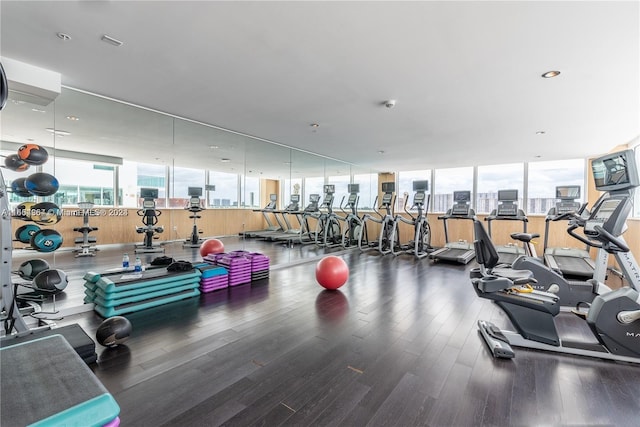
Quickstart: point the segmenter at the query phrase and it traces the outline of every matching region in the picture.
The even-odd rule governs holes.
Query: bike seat
[[[532,239],[540,237],[540,233],[531,233],[517,232],[515,233],[511,233],[511,238],[515,240],[521,241],[527,243],[531,241]]]

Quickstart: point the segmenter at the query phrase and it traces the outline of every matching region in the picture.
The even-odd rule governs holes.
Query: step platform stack
[[[200,290],[202,293],[206,293],[221,289],[227,288],[229,285],[229,277],[228,270],[223,267],[217,265],[204,262],[194,266],[201,272],[200,286]]]
[[[203,258],[205,262],[215,266],[224,267],[228,272],[228,282],[229,286],[235,286],[252,282],[258,280],[269,278],[269,257],[260,253],[253,253],[245,251],[234,251],[234,252],[218,254],[209,254]]]
[[[105,318],[134,312],[180,300],[200,295],[200,284],[201,272],[196,268],[186,271],[170,272],[163,268],[154,268],[142,272],[122,271],[101,274],[92,272],[85,273],[85,303],[93,303],[95,311]]]

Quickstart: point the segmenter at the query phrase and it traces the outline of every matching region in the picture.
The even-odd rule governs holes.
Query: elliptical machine
[[[528,279],[522,277],[523,273],[532,274],[527,270],[515,270],[512,277],[494,275],[483,267],[491,267],[497,263],[495,248],[478,221],[476,221],[476,249],[483,272],[482,277],[472,277],[472,283],[478,296],[495,301],[498,306],[503,309],[517,331],[502,331],[490,322],[482,320],[478,322],[479,330],[495,357],[509,358],[514,356],[513,346],[636,363],[640,363],[640,292],[632,287],[624,287],[595,296],[587,311],[579,310],[586,305],[582,304],[573,312],[584,319],[596,340],[592,342],[576,341],[561,338],[553,318],[560,313],[559,296],[553,293],[536,291],[529,286],[524,288],[520,285]],[[632,149],[600,157],[592,161],[592,169],[597,189],[606,192],[604,201],[596,204],[590,217],[583,224],[585,237],[579,236],[573,232],[579,226],[576,222],[569,227],[568,232],[589,246],[601,248],[617,257],[625,277],[630,284],[637,283],[638,266],[623,237],[612,232],[616,228],[626,228],[619,223],[624,223],[632,207],[633,189],[640,184],[635,163],[635,156]]]
[[[344,218],[337,217],[345,222],[345,226],[342,235],[342,247],[347,248],[358,245],[364,238],[364,244],[368,244],[365,225],[363,219],[358,216],[359,184],[348,184],[348,189],[349,195],[346,206],[350,209],[350,212],[346,212],[341,204],[340,209],[346,214]],[[363,232],[365,236],[361,236]]]
[[[415,192],[413,202],[411,209],[417,208],[418,212],[415,218],[407,208],[408,194],[405,198],[404,211],[411,219],[408,219],[400,215],[396,215],[396,225],[400,222],[413,226],[414,230],[413,240],[402,246],[392,246],[391,251],[392,255],[398,255],[402,253],[413,254],[419,259],[427,257],[433,250],[430,244],[431,240],[431,233],[426,214],[430,201],[430,197],[425,194],[428,189],[428,180],[421,180],[419,181],[413,181],[413,191]],[[399,229],[397,226],[393,228],[393,233],[398,233]],[[392,236],[392,241],[399,240],[400,237]]]
[[[341,227],[337,216],[333,211],[333,205],[335,189],[335,185],[331,184],[326,184],[324,187],[324,198],[321,207],[325,207],[327,211],[318,213],[315,217],[317,221],[315,233],[315,244],[322,247],[334,247],[340,245],[342,240]]]
[[[201,216],[197,214],[204,210],[201,203],[202,189],[201,187],[188,187],[188,194],[190,197],[189,201],[185,209],[191,213],[189,218],[193,220],[192,231],[190,237],[183,243],[183,247],[195,248],[200,246],[203,240],[199,237],[203,232],[197,228],[197,220],[201,218]]]
[[[379,253],[383,255],[391,253],[392,246],[400,243],[393,239],[398,234],[393,232],[397,225],[394,214],[395,194],[395,182],[385,182],[381,184],[383,194],[380,206],[376,208],[378,197],[374,202],[374,211],[380,218],[378,219],[371,215],[367,214],[363,216],[363,223],[366,228],[366,221],[371,221],[380,224],[380,230],[378,240],[374,242],[365,241],[365,233],[362,233],[359,243],[359,249],[362,251],[367,251],[375,248]],[[383,209],[386,211],[384,215],[379,211]]]
[[[154,188],[140,188],[140,197],[143,198],[142,209],[137,210],[137,215],[142,218],[143,227],[136,227],[136,232],[140,234],[144,234],[144,240],[142,244],[136,246],[135,253],[151,253],[164,252],[164,248],[160,246],[153,246],[153,240],[159,238],[154,234],[164,232],[163,226],[157,226],[158,217],[163,213],[156,209],[156,200],[158,197],[158,189]]]

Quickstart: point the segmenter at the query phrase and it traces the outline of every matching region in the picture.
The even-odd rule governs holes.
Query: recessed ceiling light
[[[36,141],[32,138],[27,138],[27,141],[31,142]]]
[[[47,131],[56,135],[61,136],[66,136],[71,135],[71,133],[67,131],[50,128],[46,128],[46,132]]]
[[[226,163],[231,161],[231,159],[227,158],[221,158],[220,161]]]
[[[553,71],[548,71],[543,74],[542,75],[543,78],[551,78],[556,77],[561,74],[561,72],[556,70],[551,70]]]
[[[216,145],[210,145],[209,148],[212,149],[217,149],[220,147]]]
[[[123,42],[107,35],[106,34],[101,37],[101,40],[114,46],[119,47],[123,45]]]
[[[71,121],[77,121],[81,120],[78,118],[80,117],[74,116],[69,115],[71,116],[66,116],[67,119]]]
[[[34,112],[43,113],[47,112],[46,111],[41,109],[35,108],[30,109]]]
[[[543,135],[547,133],[544,131],[538,131],[537,130],[536,135]]]
[[[378,150],[378,154],[382,154],[381,155],[385,153],[385,151],[383,150]]]
[[[60,32],[58,32],[57,35],[57,37],[64,41],[72,40],[71,39],[71,38],[68,34]]]
[[[543,156],[539,155],[536,155],[533,157],[537,158],[541,158]]]
[[[320,125],[317,123],[313,123],[309,125],[313,128],[318,128]]]
[[[290,165],[293,164],[289,161],[282,162],[286,165]]]

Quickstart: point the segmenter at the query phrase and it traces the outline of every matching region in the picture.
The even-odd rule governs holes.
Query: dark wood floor
[[[256,242],[244,248],[268,253],[280,268],[272,270],[270,279],[126,316],[133,323],[133,333],[126,345],[113,349],[99,348],[99,363],[92,368],[121,406],[121,419],[124,426],[307,425],[380,426],[581,425],[640,426],[640,367],[623,364],[519,349],[514,360],[494,360],[477,332],[476,321],[481,317],[502,326],[510,326],[506,316],[489,301],[476,297],[468,278],[469,266],[434,264],[427,260],[416,261],[410,256],[386,257],[353,251],[343,255],[350,267],[350,280],[338,292],[325,291],[314,282],[315,261],[284,268],[285,264],[321,255],[321,251],[310,247],[289,249]],[[60,260],[76,282],[83,269],[113,266],[118,263],[121,251],[111,255],[102,253],[89,261]],[[57,324],[78,323],[91,335],[103,319],[91,312],[66,318]]]

